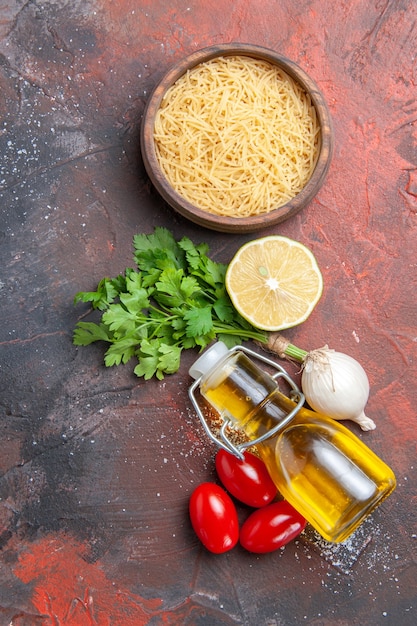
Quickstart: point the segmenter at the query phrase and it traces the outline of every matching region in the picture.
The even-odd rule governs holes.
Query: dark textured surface
[[[35,1],[0,3],[0,143],[1,245],[0,418],[2,453],[0,457],[0,623],[18,625],[124,625],[158,624],[278,626],[412,625],[417,621],[416,426],[416,233],[417,229],[416,88],[417,7],[407,0],[333,2],[318,0],[258,0],[190,2],[83,0]],[[285,335],[306,350],[328,344],[357,358],[367,369],[372,389],[367,411],[377,424],[376,431],[358,434],[396,470],[399,488],[346,545],[334,548],[309,535],[274,554],[256,557],[238,548],[220,557],[203,551],[189,526],[186,507],[191,490],[201,481],[213,478],[213,451],[199,428],[187,397],[188,367],[196,354],[186,354],[179,373],[160,382],[135,379],[130,366],[108,369],[102,365],[103,346],[76,349],[72,344],[72,329],[88,308],[71,304],[75,291],[92,289],[103,275],[114,276],[132,263],[132,236],[160,225],[210,244],[213,258],[225,263],[250,236],[220,234],[195,226],[173,213],[150,186],[141,161],[138,139],[141,115],[152,87],[169,66],[190,52],[208,45],[236,40],[269,47],[294,60],[318,83],[331,109],[335,131],[335,153],[326,184],[310,205],[295,217],[269,230],[300,240],[313,250],[323,272],[326,290],[310,320]]]

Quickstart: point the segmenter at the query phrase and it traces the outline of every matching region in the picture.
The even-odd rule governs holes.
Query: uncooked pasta
[[[190,203],[208,212],[231,217],[245,217],[268,212],[283,205],[301,191],[310,178],[316,164],[320,139],[320,129],[315,109],[309,96],[299,84],[278,67],[264,60],[243,56],[224,56],[202,63],[188,71],[167,90],[156,116],[154,131],[154,140],[157,157],[165,177],[176,192]]]

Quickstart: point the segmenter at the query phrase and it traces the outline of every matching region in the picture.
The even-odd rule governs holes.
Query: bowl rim
[[[257,45],[241,43],[216,44],[196,50],[171,66],[154,87],[145,106],[140,131],[140,143],[143,162],[148,175],[157,191],[168,204],[180,214],[193,222],[211,229],[224,232],[252,232],[281,222],[293,216],[312,200],[323,184],[328,172],[333,152],[333,127],[329,109],[322,93],[314,80],[295,62],[271,49]],[[155,118],[161,102],[167,90],[182,76],[189,70],[200,64],[222,56],[248,56],[262,59],[276,65],[299,83],[310,96],[318,117],[321,130],[319,154],[315,168],[310,178],[302,190],[285,204],[267,212],[246,217],[235,217],[223,216],[198,208],[173,189],[161,168],[157,157],[153,135]]]

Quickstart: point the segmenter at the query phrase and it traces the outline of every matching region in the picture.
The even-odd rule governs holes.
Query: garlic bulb
[[[365,415],[364,409],[368,399],[370,390],[368,378],[362,366],[353,358],[345,354],[332,350],[326,346],[307,353],[303,361],[303,367],[301,381],[301,387],[308,403],[312,409],[325,414],[336,420],[351,420],[357,422],[364,431],[373,430],[376,426],[372,419]]]

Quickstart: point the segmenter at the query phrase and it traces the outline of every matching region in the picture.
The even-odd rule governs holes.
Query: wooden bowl
[[[141,150],[146,170],[154,186],[167,203],[178,213],[203,227],[222,232],[238,233],[253,232],[281,222],[293,216],[310,202],[322,186],[330,165],[333,148],[333,137],[331,119],[327,105],[315,82],[295,63],[271,50],[259,46],[236,43],[211,46],[194,52],[172,67],[155,87],[146,105],[141,128]],[[277,66],[299,83],[310,96],[316,111],[321,130],[321,138],[317,163],[311,177],[301,191],[285,204],[262,214],[253,215],[248,217],[226,217],[209,212],[191,204],[173,189],[161,168],[156,152],[154,138],[155,119],[163,97],[167,90],[188,70],[204,62],[223,56],[246,56],[266,61]]]

